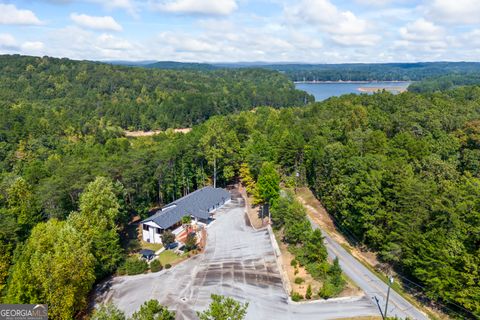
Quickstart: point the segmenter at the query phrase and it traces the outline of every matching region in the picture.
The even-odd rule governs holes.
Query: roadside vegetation
[[[346,283],[337,259],[330,263],[327,261],[328,254],[323,242],[323,237],[319,229],[313,230],[303,205],[297,201],[291,191],[286,191],[284,195],[279,198],[271,208],[272,222],[274,228],[295,258],[290,262],[297,274],[299,267],[303,267],[313,278],[321,283],[320,289],[316,292],[312,292],[312,283],[304,284],[306,290],[304,294],[297,292],[291,292],[292,300],[297,301],[303,299],[312,299],[312,297],[318,297],[326,299],[334,297],[340,294],[345,287]],[[298,285],[302,285],[306,280],[300,277],[296,277],[293,282]]]

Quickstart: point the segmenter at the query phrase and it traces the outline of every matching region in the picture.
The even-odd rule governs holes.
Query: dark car
[[[167,250],[171,250],[174,249],[178,247],[178,243],[176,242],[172,242],[174,243],[171,243],[165,246],[166,251]]]
[[[152,250],[146,249],[144,249],[139,252],[141,256],[142,259],[146,259],[148,261],[152,260],[155,256],[155,252]]]

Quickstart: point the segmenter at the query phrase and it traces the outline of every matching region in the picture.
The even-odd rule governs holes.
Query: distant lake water
[[[340,95],[355,93],[355,94],[366,93],[370,94],[378,90],[384,89],[391,92],[396,93],[402,92],[407,89],[411,82],[317,82],[315,83],[296,83],[296,88],[307,92],[313,95],[317,101],[322,101],[334,96],[342,96]]]

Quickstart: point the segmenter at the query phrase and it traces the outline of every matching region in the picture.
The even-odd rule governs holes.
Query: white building
[[[169,204],[150,217],[141,222],[142,228],[142,236],[144,241],[152,243],[162,243],[161,236],[165,230],[171,230],[176,235],[182,231],[181,221],[183,216],[191,216],[194,221],[208,223],[211,218],[212,212],[223,205],[231,199],[230,193],[224,189],[220,188],[215,188],[208,186],[191,193]]]

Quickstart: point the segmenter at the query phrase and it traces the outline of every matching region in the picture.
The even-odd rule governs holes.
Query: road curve
[[[355,258],[346,250],[315,223],[310,216],[311,212],[308,212],[308,217],[314,229],[320,229],[325,238],[324,240],[328,253],[331,258],[338,257],[341,266],[344,273],[349,277],[362,289],[373,304],[378,307],[375,301],[377,298],[380,305],[384,311],[388,286],[373,273]],[[402,319],[408,318],[418,320],[425,320],[429,319],[426,315],[392,289],[391,289],[387,316],[391,317],[396,316]]]

